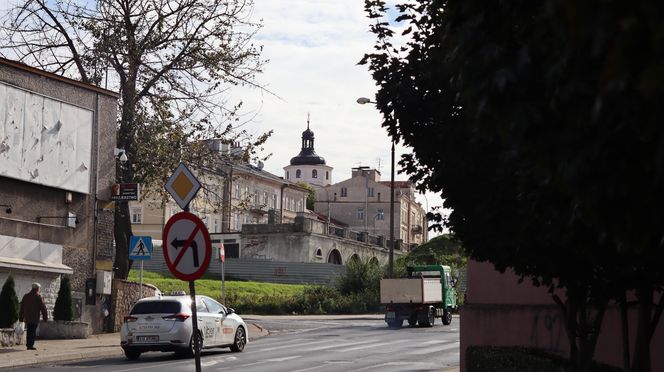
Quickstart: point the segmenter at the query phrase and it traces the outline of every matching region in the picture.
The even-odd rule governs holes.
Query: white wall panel
[[[91,111],[14,87],[0,83],[0,175],[44,185],[87,194],[90,190],[90,173],[93,115]]]

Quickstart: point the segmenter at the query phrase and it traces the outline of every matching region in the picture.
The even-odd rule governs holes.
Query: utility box
[[[112,272],[108,271],[98,270],[96,276],[96,294],[109,295],[111,294],[112,278]]]

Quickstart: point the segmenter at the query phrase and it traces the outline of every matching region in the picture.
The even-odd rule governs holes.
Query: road
[[[204,350],[201,361],[203,371],[288,371],[297,372],[312,371],[317,372],[336,371],[439,371],[459,366],[459,321],[456,317],[451,326],[442,326],[439,322],[432,328],[414,328],[388,329],[383,321],[378,319],[308,320],[283,319],[267,317],[258,322],[270,331],[270,335],[249,344],[243,353],[232,353],[226,349]],[[40,367],[48,371],[80,369],[99,371],[113,371],[122,372],[139,371],[144,372],[195,371],[194,359],[177,359],[169,353],[156,353],[144,353],[138,361],[128,361],[121,358],[82,362],[61,366]]]

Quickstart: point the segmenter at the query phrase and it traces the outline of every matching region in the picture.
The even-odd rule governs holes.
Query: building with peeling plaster
[[[118,95],[113,92],[36,69],[14,61],[0,58],[0,286],[10,273],[14,278],[19,299],[29,290],[32,282],[40,282],[50,319],[62,275],[69,275],[79,316],[82,320],[90,323],[91,332],[103,331],[109,296],[92,292],[85,296],[86,280],[94,280],[97,273],[97,262],[109,262],[113,256],[113,213],[110,198],[110,188],[115,178],[115,158],[117,101]]]

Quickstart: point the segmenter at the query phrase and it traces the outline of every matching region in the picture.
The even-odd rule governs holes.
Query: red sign
[[[225,248],[223,243],[221,243],[219,250],[219,257],[221,262],[225,262]]]
[[[165,245],[163,250],[165,261],[169,269],[174,276],[184,281],[193,281],[201,277],[208,268],[211,257],[211,244],[209,235],[207,229],[202,221],[196,216],[188,212],[180,212],[171,217],[168,221],[163,232],[163,244]]]

